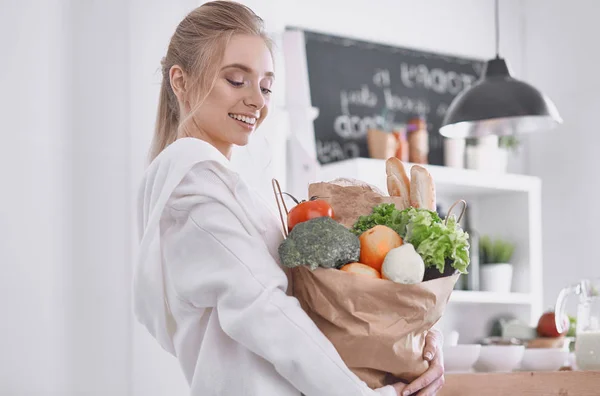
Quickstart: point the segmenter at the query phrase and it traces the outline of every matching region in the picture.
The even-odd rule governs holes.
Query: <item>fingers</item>
[[[438,331],[433,329],[428,332],[425,341],[425,345],[423,351],[423,358],[426,360],[431,362],[437,354],[439,349],[441,349],[443,342],[443,338],[442,334]]]
[[[442,376],[439,378],[430,385],[417,393],[417,396],[435,396],[440,389],[441,389],[445,382],[445,380],[444,376]]]
[[[433,386],[434,383],[441,381],[440,387],[444,383],[443,374],[444,376],[443,357],[441,351],[438,352],[431,363],[429,368],[425,373],[408,385],[402,390],[402,396],[408,396],[420,390],[429,392],[430,390],[434,392],[430,394],[435,394],[435,390],[437,385]],[[426,393],[423,395],[428,395],[431,393]]]
[[[401,382],[398,382],[392,385],[392,386],[396,392],[397,395],[399,396],[403,395],[402,391],[406,388],[406,384],[405,384]]]

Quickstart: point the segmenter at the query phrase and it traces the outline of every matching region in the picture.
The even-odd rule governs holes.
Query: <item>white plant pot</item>
[[[467,168],[477,170],[491,172],[504,173],[507,171],[508,163],[508,152],[506,149],[492,146],[478,146],[466,146],[466,162]]]
[[[511,293],[512,283],[513,268],[512,264],[506,263],[498,263],[496,264],[486,264],[480,266],[480,274],[481,290],[484,291],[506,293]]]

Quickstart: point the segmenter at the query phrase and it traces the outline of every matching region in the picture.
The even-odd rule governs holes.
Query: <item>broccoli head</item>
[[[307,265],[312,271],[320,266],[326,268],[335,268],[351,262],[358,262],[360,255],[360,242],[358,237],[345,227],[331,218],[324,216],[305,221],[296,225],[279,247],[279,253],[282,264],[287,267],[291,268],[301,265]]]

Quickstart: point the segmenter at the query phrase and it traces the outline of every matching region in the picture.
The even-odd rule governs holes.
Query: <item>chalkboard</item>
[[[373,43],[307,31],[303,31],[305,42],[311,101],[313,106],[319,109],[319,115],[314,122],[317,157],[321,165],[354,157],[369,157],[366,135],[369,128],[388,130],[392,124],[406,124],[411,117],[420,116],[426,118],[429,135],[429,164],[440,165],[444,164],[443,139],[439,131],[445,112],[456,95],[474,83],[480,76],[484,65],[483,61]]]

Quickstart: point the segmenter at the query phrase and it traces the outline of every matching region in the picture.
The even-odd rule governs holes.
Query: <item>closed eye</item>
[[[270,89],[266,88],[261,88],[261,89],[263,93],[263,94],[268,95],[269,95],[273,92]]]
[[[240,87],[245,84],[243,83],[245,82],[238,82],[233,80],[227,79],[226,79],[232,86],[236,87]]]

